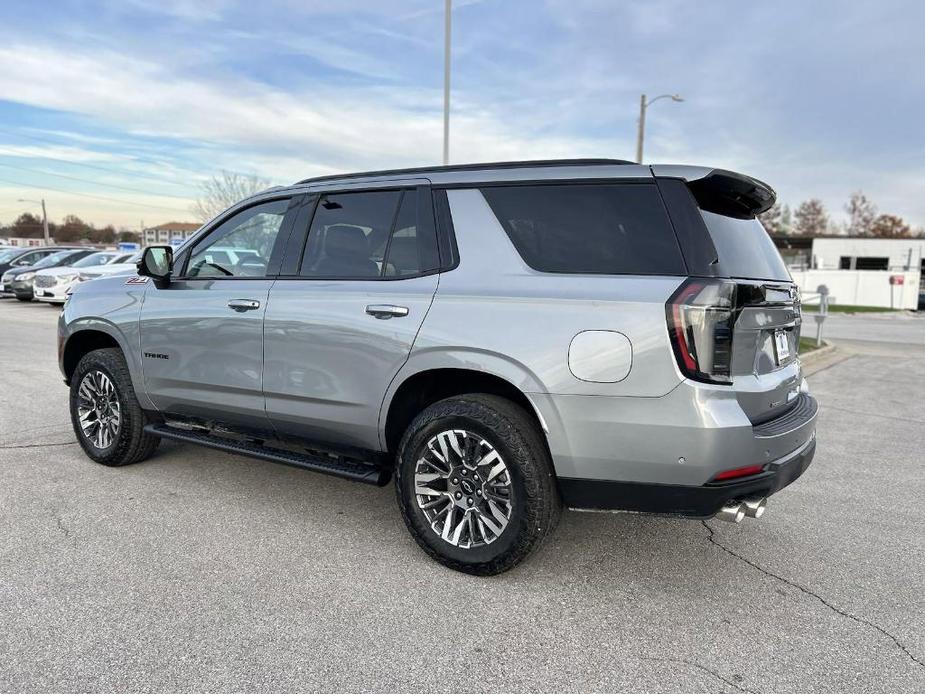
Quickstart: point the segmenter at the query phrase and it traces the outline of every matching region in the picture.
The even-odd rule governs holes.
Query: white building
[[[850,237],[827,237],[813,239],[812,248],[813,266],[818,269],[885,270],[908,271],[925,269],[925,238],[907,239],[864,238]]]
[[[161,245],[177,245],[194,234],[200,227],[198,223],[170,222],[153,227],[144,229],[142,233],[142,246]]]
[[[794,279],[805,294],[813,294],[820,285],[826,285],[837,304],[914,309],[919,305],[920,294],[925,294],[925,238],[822,237],[814,238],[790,237],[775,237],[774,241],[788,265]]]

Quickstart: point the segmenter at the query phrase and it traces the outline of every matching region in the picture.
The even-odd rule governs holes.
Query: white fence
[[[815,293],[820,285],[826,285],[829,289],[830,300],[832,304],[907,309],[916,309],[918,305],[920,281],[920,271],[839,270],[790,270],[794,280],[805,294]],[[902,278],[902,284],[890,284],[890,278]]]

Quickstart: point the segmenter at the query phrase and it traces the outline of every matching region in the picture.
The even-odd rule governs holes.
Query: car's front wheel
[[[508,570],[535,551],[557,523],[561,506],[549,452],[535,423],[523,409],[507,399],[487,394],[468,394],[441,400],[422,411],[410,425],[399,447],[396,475],[396,489],[404,520],[418,544],[434,559],[453,569],[477,575],[492,575]]]
[[[70,410],[73,428],[81,447],[92,460],[108,466],[120,466],[141,461],[150,456],[158,445],[160,439],[143,431],[149,419],[138,403],[124,357],[120,350],[113,348],[90,351],[79,362],[71,379]]]

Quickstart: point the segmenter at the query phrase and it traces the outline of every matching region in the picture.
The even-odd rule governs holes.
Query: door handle
[[[366,308],[366,313],[378,319],[388,319],[394,317],[406,317],[409,313],[409,308],[402,306],[384,304],[382,305],[368,305]]]
[[[256,300],[244,299],[234,299],[228,301],[227,306],[232,309],[238,312],[243,312],[260,308],[260,302]]]

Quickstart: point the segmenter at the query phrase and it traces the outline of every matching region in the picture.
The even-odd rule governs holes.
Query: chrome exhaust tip
[[[738,502],[733,502],[721,508],[719,512],[716,513],[715,518],[726,522],[739,523],[743,520],[746,514],[745,505]]]
[[[764,513],[767,507],[767,497],[764,498],[748,499],[742,502],[746,517],[747,516],[756,519],[760,518]]]

